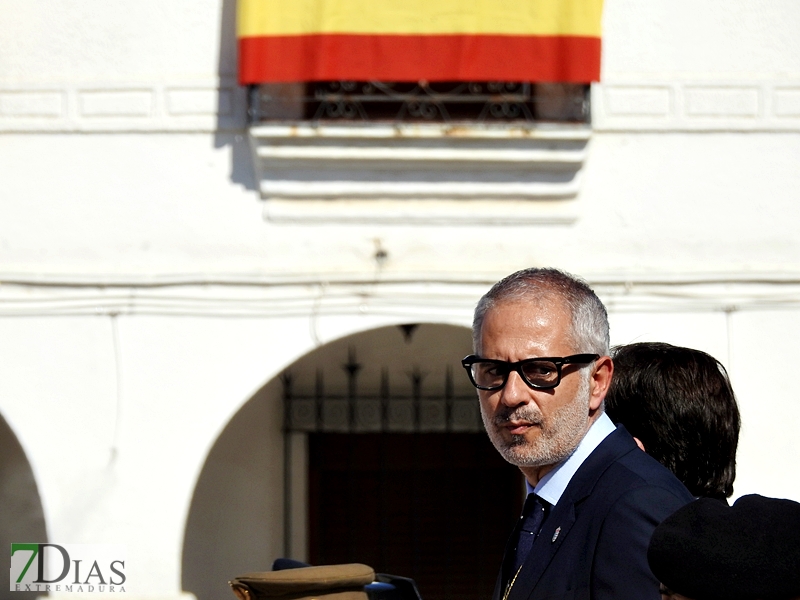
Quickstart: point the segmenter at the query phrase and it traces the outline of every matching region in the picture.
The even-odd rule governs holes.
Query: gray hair
[[[584,280],[560,270],[551,268],[528,268],[514,273],[497,282],[479,301],[475,310],[472,331],[474,348],[477,353],[480,339],[481,327],[486,314],[493,306],[502,302],[515,301],[540,302],[554,296],[562,301],[570,311],[572,324],[571,339],[577,353],[595,353],[606,356],[609,351],[609,326],[606,308],[594,292]]]

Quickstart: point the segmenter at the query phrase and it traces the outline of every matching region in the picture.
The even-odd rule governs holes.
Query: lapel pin
[[[551,543],[554,543],[560,534],[561,528],[560,526],[556,528],[556,529],[551,540]]]

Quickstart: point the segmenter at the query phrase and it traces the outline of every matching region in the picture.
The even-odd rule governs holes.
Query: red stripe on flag
[[[485,80],[582,83],[599,80],[601,44],[601,38],[570,36],[458,35],[378,35],[317,34],[310,35],[239,38],[239,79],[242,84],[269,82],[336,80],[431,81],[476,81]]]

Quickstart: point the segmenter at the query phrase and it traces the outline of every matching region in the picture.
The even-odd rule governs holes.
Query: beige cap
[[[364,586],[374,581],[375,574],[373,569],[366,565],[354,563],[336,565],[316,566],[275,571],[250,573],[234,578],[229,584],[239,600],[255,600],[263,598],[273,598],[281,600],[367,600],[367,594],[363,591]]]

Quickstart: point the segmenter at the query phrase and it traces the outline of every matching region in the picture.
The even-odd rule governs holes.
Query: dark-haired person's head
[[[612,352],[615,368],[611,385],[605,399],[606,411],[613,421],[623,424],[630,433],[642,443],[644,450],[672,471],[696,497],[726,498],[732,495],[736,469],[735,461],[740,425],[739,410],[726,370],[715,358],[702,351],[660,343],[647,342],[618,346]]]
[[[769,498],[754,494],[741,497],[731,506],[712,498],[701,498],[684,506],[668,517],[656,528],[650,540],[647,556],[651,570],[661,583],[662,600],[793,600],[800,597],[800,503],[787,499]]]

